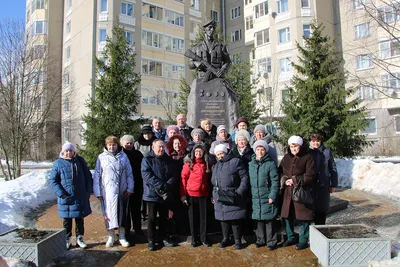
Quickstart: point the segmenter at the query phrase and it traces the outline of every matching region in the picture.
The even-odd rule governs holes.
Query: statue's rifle
[[[221,77],[217,74],[218,72],[211,64],[204,60],[189,49],[187,49],[184,55],[189,58],[196,61],[201,62],[205,67],[206,65],[207,70],[204,76],[206,81],[210,80],[209,77],[209,76],[211,73],[215,75],[215,76],[219,78]]]

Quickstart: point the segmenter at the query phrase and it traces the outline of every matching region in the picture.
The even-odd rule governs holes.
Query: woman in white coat
[[[106,228],[109,234],[109,237],[106,243],[106,247],[110,247],[114,245],[115,237],[114,230],[119,229],[119,242],[123,247],[127,247],[130,245],[125,236],[125,228],[128,218],[128,206],[129,196],[134,192],[134,181],[131,166],[127,156],[118,145],[118,139],[114,136],[108,136],[105,140],[105,148],[103,153],[99,155],[96,163],[96,167],[93,179],[93,186],[94,195],[100,200]]]

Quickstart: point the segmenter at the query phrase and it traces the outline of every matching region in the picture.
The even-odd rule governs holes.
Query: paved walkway
[[[105,249],[106,233],[103,221],[98,206],[98,200],[92,197],[93,214],[85,218],[85,239],[89,246],[86,250],[75,248],[68,251],[61,257],[54,260],[54,266],[187,266],[296,266],[318,266],[318,260],[309,249],[302,251],[296,251],[294,247],[280,248],[271,252],[264,248],[256,249],[251,243],[244,249],[237,251],[232,247],[221,249],[216,245],[221,236],[210,236],[209,238],[213,246],[209,248],[202,247],[192,248],[188,242],[181,242],[179,247],[171,248],[163,248],[157,251],[151,252],[147,250],[147,245],[144,238],[137,240],[135,245],[129,248],[118,246],[109,249]],[[383,236],[393,239],[400,240],[400,204],[384,198],[373,196],[364,192],[352,190],[345,190],[333,194],[338,197],[349,201],[349,208],[332,214],[328,218],[328,224],[363,223],[373,227]],[[38,228],[57,228],[62,227],[61,220],[57,215],[56,204],[38,218],[37,224]]]

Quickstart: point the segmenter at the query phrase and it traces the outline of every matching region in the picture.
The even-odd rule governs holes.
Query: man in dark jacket
[[[193,128],[186,124],[186,122],[187,120],[185,115],[183,114],[178,114],[176,119],[177,121],[177,125],[179,129],[179,133],[183,136],[184,136],[187,141],[189,142],[191,139],[191,133],[193,129]]]
[[[155,117],[152,122],[152,130],[156,139],[158,139],[165,140],[166,134],[166,130],[162,128],[162,119],[157,117]]]
[[[152,143],[152,150],[146,154],[142,162],[142,174],[144,185],[144,189],[143,200],[147,202],[148,208],[148,248],[151,252],[155,247],[156,217],[158,211],[159,217],[158,221],[159,233],[159,237],[162,238],[164,246],[175,246],[175,244],[169,241],[166,237],[165,231],[168,212],[168,203],[166,202],[167,198],[174,197],[170,195],[175,191],[174,187],[178,186],[179,177],[174,162],[168,155],[164,153],[164,144],[163,140],[157,139]]]
[[[329,211],[330,205],[330,193],[338,184],[338,175],[335,162],[332,153],[330,149],[326,147],[322,144],[322,136],[319,134],[312,134],[309,139],[310,143],[310,148],[309,152],[313,158],[315,165],[316,181],[314,191],[314,221],[316,225],[323,225],[325,224],[327,212]]]

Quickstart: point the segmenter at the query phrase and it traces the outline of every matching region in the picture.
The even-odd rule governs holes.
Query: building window
[[[70,75],[69,71],[64,71],[64,74],[63,79],[64,85],[65,87],[69,86],[70,82]]]
[[[126,38],[129,45],[133,45],[134,43],[134,36],[132,32],[126,31],[123,33],[125,34],[125,38]]]
[[[66,0],[66,9],[67,11],[71,9],[70,8],[72,7],[72,0]]]
[[[400,91],[400,72],[396,73],[388,73],[381,76],[382,84],[383,88],[389,90],[391,90]]]
[[[158,20],[162,21],[163,19],[163,9],[159,7],[145,3],[143,3],[142,6],[142,16],[149,18]]]
[[[400,116],[394,116],[394,120],[395,128],[396,133],[399,133],[400,131]]]
[[[357,9],[364,7],[364,5],[369,3],[371,1],[369,0],[353,0],[353,6],[356,10]]]
[[[246,30],[252,29],[253,27],[253,16],[248,16],[247,18],[246,16],[245,22],[246,26]]]
[[[156,76],[162,76],[162,63],[148,60],[142,60],[142,73],[144,74]]]
[[[197,33],[199,31],[200,25],[200,24],[194,21],[190,21],[190,32],[193,33]]]
[[[373,62],[372,55],[368,54],[364,55],[360,55],[356,57],[356,66],[357,70],[361,70],[366,69],[373,67]]]
[[[65,60],[69,60],[70,58],[70,46],[68,46],[67,48],[66,46],[65,53]]]
[[[267,14],[268,14],[268,2],[266,1],[262,3],[255,6],[255,17],[258,18]]]
[[[35,21],[32,25],[31,31],[31,35],[43,34],[47,34],[47,21]]]
[[[285,28],[278,31],[279,37],[279,43],[285,43],[290,41],[290,28],[288,27],[289,28]]]
[[[370,28],[370,24],[368,23],[364,23],[362,24],[361,24],[354,26],[355,38],[355,39],[359,39],[369,37],[371,34]]]
[[[277,1],[278,9],[278,13],[283,13],[288,11],[288,0],[279,0]]]
[[[167,10],[166,9],[165,14],[166,20],[168,23],[184,27],[184,15],[182,14]]]
[[[376,118],[370,118],[366,119],[368,120],[368,126],[364,129],[363,133],[368,134],[376,134],[377,132],[377,125]]]
[[[395,40],[388,40],[379,43],[380,58],[385,59],[383,58],[388,58],[400,55],[400,42],[398,42]]]
[[[271,73],[272,69],[271,58],[269,57],[265,57],[267,58],[262,58],[257,61],[258,76],[259,75],[263,75],[265,73]]]
[[[308,24],[304,25],[303,26],[303,34],[304,38],[310,38],[311,34],[311,26]]]
[[[371,100],[375,99],[374,89],[372,87],[368,86],[360,86],[358,89],[358,97],[363,100]]]
[[[301,7],[304,8],[310,8],[310,0],[301,0]]]
[[[211,19],[217,22],[219,21],[219,15],[217,11],[211,10]]]
[[[200,0],[191,0],[191,8],[198,10],[200,10]]]
[[[107,5],[108,3],[107,2],[109,1],[105,0],[99,0],[101,1],[100,6],[100,12],[107,12],[108,8]]]
[[[183,39],[176,38],[168,36],[164,36],[165,44],[165,49],[169,51],[178,52],[183,52],[185,48],[184,41]]]
[[[46,0],[32,0],[32,9],[31,7],[32,13],[37,9],[45,9],[46,7]]]
[[[71,32],[71,21],[68,21],[66,24],[66,35],[69,35]]]
[[[69,100],[67,96],[64,100],[64,112],[69,112],[70,110]]]
[[[245,5],[251,4],[252,2],[252,0],[245,0]]]
[[[231,32],[231,42],[235,42],[241,40],[241,29]]]
[[[231,19],[235,19],[241,16],[241,12],[240,7],[239,5],[238,7],[236,7],[232,9],[231,10]]]
[[[107,37],[106,33],[106,29],[100,29],[99,34],[99,42],[106,42],[106,37]]]
[[[261,31],[256,32],[256,46],[262,45],[270,42],[269,32],[269,28],[268,28]]]
[[[64,141],[69,141],[70,139],[70,133],[69,128],[65,128],[67,127],[63,128],[63,133]]]
[[[128,16],[132,16],[133,17],[134,12],[133,8],[133,4],[127,3],[121,3],[121,14]]]
[[[238,64],[238,63],[242,62],[242,54],[240,53],[236,54],[235,53],[232,57],[232,61],[234,64]]]
[[[289,100],[288,89],[282,89],[281,94],[282,101],[287,101]]]
[[[400,10],[399,12],[400,5],[393,2],[394,3],[386,3],[384,7],[378,8],[378,18],[385,23],[393,23],[391,22],[399,21],[400,17]]]
[[[161,34],[143,30],[142,33],[142,44],[145,45],[160,48],[162,47],[163,39],[163,35]]]
[[[289,72],[292,71],[292,67],[290,58],[283,58],[279,60],[280,72],[281,73]]]
[[[34,60],[39,59],[43,59],[45,57],[47,46],[45,45],[33,45],[32,50],[32,59]]]

